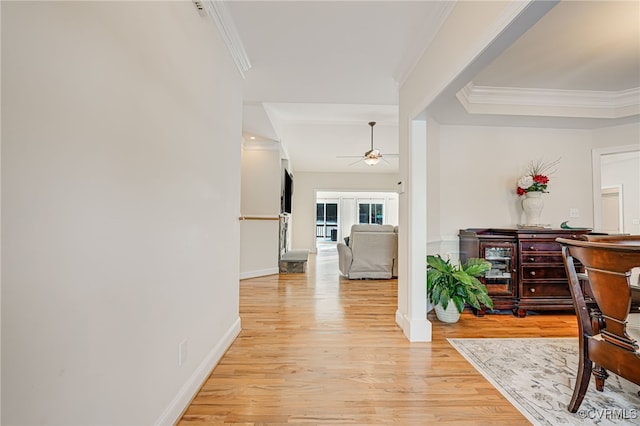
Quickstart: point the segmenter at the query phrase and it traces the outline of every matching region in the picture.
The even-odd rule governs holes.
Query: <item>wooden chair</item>
[[[632,299],[636,299],[635,291],[630,284],[631,270],[640,266],[640,238],[624,238],[622,242],[609,239],[582,241],[558,238],[557,241],[562,244],[564,260],[578,322],[579,336],[579,362],[576,383],[568,409],[572,414],[577,411],[587,390],[592,370],[596,380],[596,390],[603,391],[604,382],[610,371],[640,386],[640,352],[638,343],[640,336],[637,319],[640,315],[640,311]],[[583,266],[588,279],[583,288],[578,274],[579,264]],[[634,325],[627,324],[632,317]],[[585,293],[589,293],[590,297],[585,300]]]

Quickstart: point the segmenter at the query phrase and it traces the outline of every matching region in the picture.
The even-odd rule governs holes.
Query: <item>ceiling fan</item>
[[[372,122],[368,123],[371,128],[371,146],[369,150],[365,152],[363,156],[338,156],[335,158],[358,158],[360,159],[348,165],[350,166],[356,164],[361,161],[368,165],[372,166],[378,164],[380,160],[390,164],[384,157],[383,159],[383,154],[379,150],[374,148],[373,141],[373,128],[377,122]],[[399,154],[385,154],[385,156],[390,157],[397,157]]]

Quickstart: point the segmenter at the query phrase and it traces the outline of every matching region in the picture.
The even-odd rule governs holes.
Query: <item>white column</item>
[[[404,138],[401,131],[401,144],[400,197],[399,256],[398,307],[396,314],[396,321],[410,341],[431,341],[432,335],[431,323],[426,319],[426,246],[427,240],[426,217],[426,121],[414,120],[406,127],[407,133]]]

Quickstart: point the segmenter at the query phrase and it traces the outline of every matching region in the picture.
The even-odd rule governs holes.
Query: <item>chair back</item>
[[[591,293],[604,322],[603,326],[600,330],[601,337],[606,341],[629,350],[634,351],[638,349],[638,342],[626,333],[626,322],[631,309],[632,291],[630,283],[631,271],[634,267],[640,266],[640,241],[636,244],[610,242],[557,239],[563,246],[563,254],[570,282],[577,315],[588,315],[582,289],[579,282],[574,258],[584,267]],[[592,335],[592,331],[585,324],[587,334]]]
[[[589,377],[593,371],[597,391],[604,391],[604,383],[610,371],[636,384],[640,384],[640,360],[638,320],[640,316],[637,305],[633,304],[633,293],[639,293],[633,290],[631,283],[632,271],[640,267],[640,238],[635,241],[631,238],[611,240],[596,238],[589,241],[582,241],[559,238],[555,240],[562,244],[562,251],[578,322],[579,334],[579,363],[573,395],[567,407],[569,411],[575,413],[578,409],[587,391],[589,384]],[[578,268],[584,268],[586,276],[578,273]]]

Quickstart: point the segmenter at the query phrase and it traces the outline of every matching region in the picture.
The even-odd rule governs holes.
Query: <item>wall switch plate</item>
[[[579,216],[579,209],[575,208],[571,208],[569,214],[570,218],[578,218]]]

